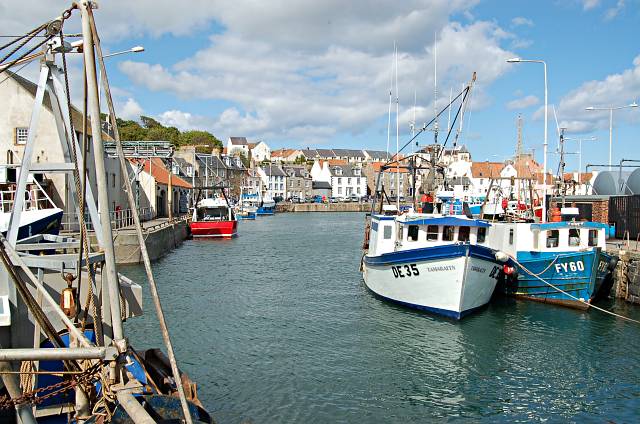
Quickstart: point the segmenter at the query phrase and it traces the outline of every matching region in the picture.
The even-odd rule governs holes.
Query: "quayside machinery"
[[[83,0],[74,2],[59,16],[0,46],[0,77],[22,78],[11,71],[31,61],[39,61],[39,73],[26,143],[18,172],[15,202],[5,236],[0,236],[0,372],[2,380],[0,395],[0,421],[28,424],[43,423],[165,422],[210,422],[210,417],[198,401],[195,384],[179,371],[146,248],[130,180],[125,178],[124,187],[133,216],[152,298],[167,355],[156,349],[139,353],[130,345],[124,331],[123,322],[142,313],[142,287],[118,271],[115,261],[105,166],[105,141],[116,152],[123,175],[129,174],[116,123],[116,118],[94,16],[96,2]],[[25,238],[17,237],[29,175],[36,172],[48,175],[61,172],[66,175],[80,230],[78,235],[34,234]],[[34,159],[39,123],[44,106],[53,112],[59,145],[45,148],[61,148],[64,161],[57,163],[43,163]],[[72,106],[67,62],[69,54],[82,55],[80,82],[83,101],[82,112]],[[112,139],[101,131],[99,71],[113,134]],[[73,20],[79,20],[82,33],[70,43],[63,29]],[[87,227],[91,223],[96,241],[90,244]]]

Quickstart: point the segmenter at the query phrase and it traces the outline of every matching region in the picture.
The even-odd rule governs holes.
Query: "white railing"
[[[114,230],[120,229],[134,225],[133,213],[131,209],[122,209],[124,210],[111,211],[110,214],[111,225]],[[80,227],[79,218],[77,213],[63,213],[62,226],[64,232],[80,232]],[[142,223],[153,219],[153,210],[149,207],[144,207],[139,209],[139,216]],[[85,213],[85,221],[88,232],[94,230],[89,213]]]

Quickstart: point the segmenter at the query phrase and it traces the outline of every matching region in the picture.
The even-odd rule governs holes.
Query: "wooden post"
[[[170,222],[173,218],[173,199],[172,178],[172,157],[169,157],[169,166],[168,187],[168,218]]]

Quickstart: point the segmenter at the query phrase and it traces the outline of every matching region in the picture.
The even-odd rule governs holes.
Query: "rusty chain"
[[[0,396],[0,410],[15,408],[18,405],[36,405],[46,400],[73,389],[79,385],[89,385],[94,383],[100,379],[99,374],[101,363],[97,363],[80,374],[71,376],[71,378],[43,387],[31,391],[25,392],[20,396],[13,399],[8,395]],[[49,392],[41,395],[41,393],[49,391]]]

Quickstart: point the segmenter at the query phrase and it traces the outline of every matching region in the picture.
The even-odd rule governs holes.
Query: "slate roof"
[[[329,182],[321,181],[313,181],[312,184],[312,189],[330,189],[332,188],[330,183]]]
[[[342,149],[333,149],[333,151],[336,156],[343,157],[363,157],[365,156],[362,150]]]
[[[333,150],[331,149],[316,149],[316,150],[321,157],[324,158],[333,158],[336,156]]]
[[[368,156],[372,158],[374,160],[387,160],[391,158],[392,154],[385,152],[387,151],[368,150],[364,150]]]
[[[269,176],[287,176],[285,172],[279,166],[275,166],[271,165],[273,166],[266,166],[262,168],[266,175]]]
[[[286,167],[285,166],[284,171],[288,173],[293,172],[293,176],[301,178],[306,178],[310,177],[309,174],[304,167]]]
[[[301,151],[303,155],[304,155],[306,159],[315,159],[318,155],[319,157],[318,151],[315,149],[305,149],[301,150]]]
[[[248,145],[248,141],[247,141],[246,137],[229,137],[231,144],[236,145]]]
[[[356,175],[354,172],[355,167],[351,165],[333,165],[329,167],[332,176],[339,177],[360,177],[364,175]],[[336,171],[337,168],[339,168],[342,170],[342,174],[337,174]]]

